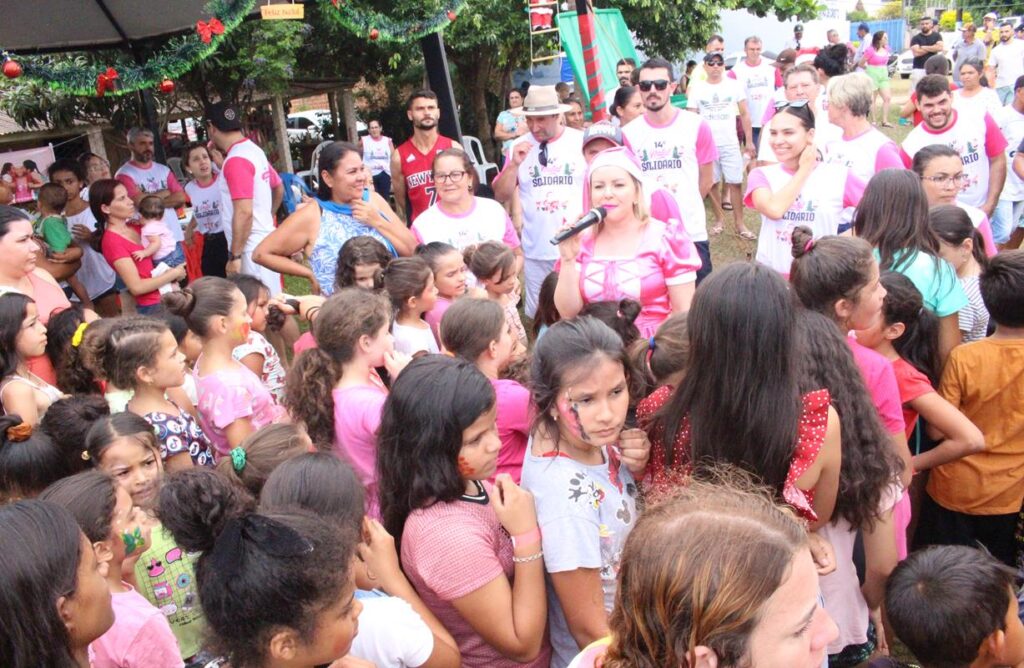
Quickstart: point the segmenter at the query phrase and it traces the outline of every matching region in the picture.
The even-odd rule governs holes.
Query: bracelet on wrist
[[[532,562],[541,559],[543,556],[543,549],[534,554],[527,557],[517,557],[513,556],[513,563],[519,564]]]
[[[320,310],[321,306],[313,306],[307,309],[306,313],[304,317],[307,321],[311,322],[314,315]]]

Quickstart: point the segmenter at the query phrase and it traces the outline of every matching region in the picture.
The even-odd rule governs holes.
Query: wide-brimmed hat
[[[547,116],[561,114],[571,110],[571,105],[561,103],[555,86],[541,86],[533,85],[529,89],[524,99],[522,107],[514,108],[509,111],[514,115],[535,116]]]

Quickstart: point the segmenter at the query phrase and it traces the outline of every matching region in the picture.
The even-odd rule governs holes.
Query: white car
[[[901,78],[908,79],[912,72],[913,67],[912,62],[914,57],[912,51],[909,49],[900,54],[897,62],[896,69]],[[953,61],[948,50],[944,54],[948,64],[948,70],[952,74],[953,66]]]
[[[322,137],[322,127],[330,124],[331,114],[329,110],[318,109],[292,113],[287,116],[286,126],[290,142],[299,143],[303,141],[320,141]],[[357,134],[362,135],[367,133],[368,129],[365,123],[357,119]]]

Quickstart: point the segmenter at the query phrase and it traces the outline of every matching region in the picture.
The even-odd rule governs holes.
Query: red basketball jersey
[[[408,224],[412,223],[418,216],[436,201],[436,195],[432,175],[432,166],[435,156],[442,151],[455,146],[455,142],[449,138],[439,135],[433,147],[425,153],[421,153],[413,144],[411,138],[398,146],[397,150],[401,160],[401,171],[405,181],[410,208]]]

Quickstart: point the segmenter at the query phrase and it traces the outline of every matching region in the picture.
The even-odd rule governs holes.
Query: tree
[[[886,3],[875,13],[875,18],[881,20],[889,20],[901,18],[903,15],[903,10],[901,0],[894,0]]]
[[[956,30],[957,14],[957,10],[946,10],[940,15],[939,22],[939,27],[940,31],[949,32]],[[964,10],[962,20],[964,24],[973,22],[973,18],[971,12]]]

